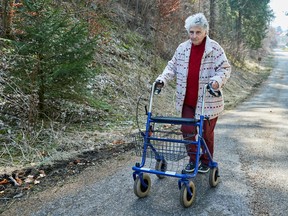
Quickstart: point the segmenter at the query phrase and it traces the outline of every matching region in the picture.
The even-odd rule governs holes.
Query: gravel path
[[[276,57],[276,61],[275,70],[264,84],[257,95],[251,100],[244,103],[234,111],[227,113],[221,123],[221,127],[225,127],[224,134],[230,134],[230,138],[237,143],[236,150],[240,158],[241,168],[245,173],[250,189],[249,188],[250,207],[254,215],[288,215],[288,119],[288,53],[278,51],[275,53]]]

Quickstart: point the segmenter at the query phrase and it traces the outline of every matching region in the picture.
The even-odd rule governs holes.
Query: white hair
[[[188,17],[185,21],[185,28],[189,34],[190,28],[195,26],[203,28],[206,32],[208,34],[209,29],[209,25],[207,20],[204,14],[202,13],[198,13]]]

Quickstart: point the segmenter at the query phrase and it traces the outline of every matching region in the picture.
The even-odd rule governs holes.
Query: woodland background
[[[65,1],[53,0],[1,0],[0,7],[0,157],[0,164],[2,168],[50,163],[54,160],[61,160],[84,151],[96,151],[129,142],[129,135],[137,130],[135,112],[139,96],[147,93],[151,84],[164,68],[167,62],[172,56],[178,44],[187,39],[187,34],[184,28],[184,20],[190,15],[197,12],[203,12],[209,20],[210,26],[209,35],[223,47],[233,67],[232,76],[225,90],[227,108],[231,108],[245,99],[253,89],[266,79],[271,69],[267,65],[272,64],[270,50],[278,45],[275,39],[275,30],[269,27],[274,14],[269,7],[269,0],[99,0],[69,0]],[[165,97],[162,102],[161,112],[172,113],[174,108],[171,104],[174,96],[173,82],[163,93]]]

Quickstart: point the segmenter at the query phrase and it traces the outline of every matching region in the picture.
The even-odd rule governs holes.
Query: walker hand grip
[[[157,94],[155,95],[160,94],[161,90],[164,85],[163,81],[158,80],[155,82],[154,93],[155,94]]]
[[[207,89],[210,94],[216,97],[220,97],[222,94],[220,90],[215,91],[212,87],[211,84],[213,83],[208,83],[207,85]]]

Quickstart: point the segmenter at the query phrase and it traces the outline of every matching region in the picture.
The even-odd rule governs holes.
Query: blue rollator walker
[[[146,131],[142,133],[143,143],[141,147],[142,160],[141,163],[137,163],[131,168],[135,171],[133,172],[134,184],[134,194],[140,198],[146,197],[149,193],[151,186],[151,177],[147,174],[155,174],[160,179],[164,178],[165,176],[178,178],[178,186],[180,190],[180,202],[183,207],[190,207],[195,199],[196,191],[195,185],[192,180],[197,175],[200,158],[202,154],[207,154],[209,158],[209,165],[210,169],[209,174],[209,183],[211,187],[216,187],[219,182],[219,170],[217,162],[213,161],[208,148],[202,136],[204,120],[208,120],[204,115],[204,106],[205,104],[204,97],[208,91],[212,96],[221,96],[221,92],[213,90],[210,84],[206,84],[203,89],[202,104],[202,109],[200,119],[160,116],[153,116],[152,111],[153,97],[160,89],[158,90],[154,81],[150,95],[149,108],[147,114]],[[188,140],[183,138],[181,133],[176,134],[176,138],[162,133],[157,133],[157,131],[153,131],[153,127],[155,123],[159,124],[184,125],[195,125],[198,129],[198,134],[194,140]],[[197,155],[196,156],[195,168],[193,172],[188,173],[183,170],[179,171],[173,169],[176,160],[179,165],[179,161],[187,161],[187,150],[189,145],[197,145],[197,151],[192,153]],[[147,167],[146,163],[149,156],[155,165],[151,167]],[[201,152],[201,146],[205,148]],[[171,166],[168,162],[170,160],[171,162]]]

